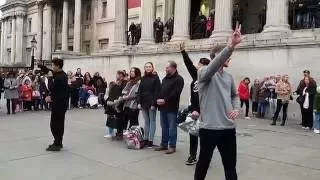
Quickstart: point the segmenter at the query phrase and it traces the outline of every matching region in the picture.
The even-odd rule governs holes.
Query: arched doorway
[[[212,26],[211,32],[213,28],[213,24],[215,4],[215,0],[191,0],[191,4],[190,21],[190,35],[191,39],[199,39],[209,37],[211,33],[210,30],[208,33],[207,30],[207,24],[210,18],[210,23],[212,20]]]
[[[233,15],[232,23],[234,28],[237,22],[241,23],[242,25],[242,30],[244,34],[260,33],[263,29],[264,26],[266,22],[266,0],[234,0]]]
[[[289,22],[291,29],[295,30],[300,29],[320,28],[320,1],[318,0],[290,0],[289,3]]]

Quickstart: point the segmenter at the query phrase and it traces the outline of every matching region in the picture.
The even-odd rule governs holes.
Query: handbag
[[[296,102],[301,105],[303,104],[305,100],[305,96],[303,95],[301,95],[297,97]]]
[[[107,117],[106,126],[112,128],[116,129],[117,127],[117,122],[118,118],[114,115],[109,115],[111,116],[108,115]]]
[[[200,127],[200,122],[198,121],[193,120],[191,117],[187,117],[185,122],[179,124],[178,127],[185,132],[190,134],[194,136],[198,136]]]
[[[33,91],[32,93],[32,97],[40,97],[40,92],[38,91]]]

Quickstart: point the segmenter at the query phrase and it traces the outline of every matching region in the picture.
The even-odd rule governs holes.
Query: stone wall
[[[241,49],[236,50],[232,57],[231,65],[228,71],[232,73],[237,84],[245,77],[250,77],[251,79],[260,78],[271,75],[285,74],[289,74],[293,88],[295,88],[302,77],[302,71],[305,69],[309,69],[316,80],[320,81],[320,56],[319,47],[314,45],[315,46],[287,46],[282,48],[278,47]],[[116,71],[122,69],[128,69],[133,66],[143,68],[145,63],[150,61],[154,63],[157,71],[161,78],[165,76],[165,66],[168,60],[175,60],[178,64],[178,71],[185,79],[185,87],[183,92],[182,101],[183,105],[188,102],[189,92],[189,87],[191,79],[183,63],[182,56],[178,53],[171,53],[169,54],[159,54],[145,55],[125,56],[85,57],[74,59],[66,59],[65,64],[65,70],[71,70],[75,71],[78,67],[82,68],[83,73],[88,71],[88,72],[93,73],[97,71],[101,73],[109,81],[114,80]],[[209,57],[208,53],[200,52],[191,52],[190,56],[194,63],[197,63],[199,58],[204,57]]]

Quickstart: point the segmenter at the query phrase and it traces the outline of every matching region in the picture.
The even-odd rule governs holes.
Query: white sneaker
[[[314,129],[314,133],[319,134],[320,134],[320,130]]]
[[[251,118],[249,117],[245,117],[245,120],[251,120]]]
[[[108,134],[103,137],[105,138],[112,138],[112,135]]]

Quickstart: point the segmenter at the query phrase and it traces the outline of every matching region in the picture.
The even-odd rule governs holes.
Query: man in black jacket
[[[53,61],[52,59],[53,73],[53,82],[50,94],[51,95],[46,97],[46,102],[51,102],[52,105],[51,116],[50,128],[54,138],[54,143],[45,150],[50,151],[60,151],[63,146],[62,142],[63,138],[64,130],[65,118],[65,114],[67,110],[68,106],[69,97],[68,90],[68,78],[66,73],[62,70],[63,66],[63,60],[61,59],[54,59]]]
[[[189,73],[192,78],[192,81],[190,87],[191,97],[190,99],[191,103],[188,109],[192,114],[192,118],[193,120],[197,120],[199,116],[200,112],[198,89],[197,83],[198,85],[197,76],[197,71],[199,67],[206,66],[210,63],[210,60],[206,58],[201,58],[198,64],[198,67],[195,66],[189,56],[185,50],[185,46],[183,42],[180,46],[181,54],[182,54],[185,65]],[[189,151],[190,155],[186,162],[186,165],[192,165],[196,164],[197,160],[197,159],[198,137],[191,134],[190,135],[190,144]],[[214,58],[214,54],[213,55],[209,55]]]
[[[166,154],[172,154],[176,152],[177,130],[177,123],[176,125],[178,109],[179,109],[180,96],[184,86],[184,79],[178,74],[177,69],[177,64],[171,60],[166,67],[166,77],[162,80],[162,84],[157,103],[158,107],[159,105],[161,123],[162,131],[162,138],[160,147],[155,150],[158,151],[166,151]],[[168,148],[169,145],[169,150]]]

